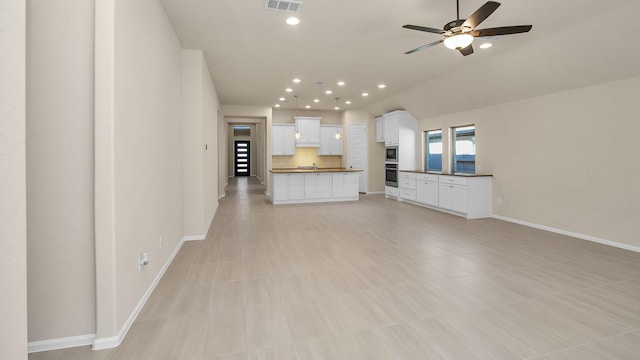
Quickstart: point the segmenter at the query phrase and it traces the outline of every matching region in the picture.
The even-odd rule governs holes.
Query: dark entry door
[[[236,140],[234,146],[235,162],[235,168],[234,172],[235,176],[250,176],[250,142],[245,140]]]

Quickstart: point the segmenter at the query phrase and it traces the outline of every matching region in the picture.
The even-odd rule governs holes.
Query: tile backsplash
[[[291,156],[272,156],[272,168],[295,168],[299,166],[310,166],[314,163],[319,167],[341,167],[342,156],[319,156],[317,153],[318,148],[310,147],[311,148],[297,147],[296,150],[295,155]]]

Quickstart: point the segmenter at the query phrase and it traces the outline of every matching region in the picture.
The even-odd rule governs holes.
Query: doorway
[[[234,145],[234,176],[250,176],[250,141],[246,140],[235,140]]]
[[[359,169],[364,171],[358,173],[359,175],[359,193],[367,193],[367,124],[351,124],[349,127],[349,167],[355,169]]]

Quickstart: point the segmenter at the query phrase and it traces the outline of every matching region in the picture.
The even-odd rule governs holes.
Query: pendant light
[[[336,123],[336,128],[335,139],[340,141],[341,135],[339,131],[339,118],[337,118]],[[334,99],[336,100],[336,106],[333,108],[337,111],[340,110],[339,103],[339,97],[338,97]]]

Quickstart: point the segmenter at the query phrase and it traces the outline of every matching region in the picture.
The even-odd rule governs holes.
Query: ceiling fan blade
[[[461,27],[467,27],[471,29],[475,29],[478,25],[488,18],[501,4],[497,2],[492,1],[488,1],[477,10],[470,16],[466,20]]]
[[[522,33],[526,33],[532,29],[532,25],[522,25],[518,26],[511,26],[491,28],[481,29],[470,32],[469,34],[475,37],[480,37],[495,36],[515,34]]]
[[[409,54],[414,53],[421,50],[431,47],[435,46],[443,42],[445,40],[439,40],[437,41],[423,45],[414,49],[405,52],[405,54]]]
[[[471,44],[466,47],[461,49],[458,49],[462,55],[467,56],[471,54],[473,54],[474,51],[472,46]]]
[[[444,32],[444,30],[414,25],[404,25],[403,28],[420,31],[434,33],[439,34],[443,34]]]

